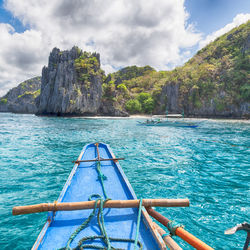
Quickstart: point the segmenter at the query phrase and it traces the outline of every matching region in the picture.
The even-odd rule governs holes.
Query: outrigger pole
[[[154,218],[171,231],[171,234],[179,236],[181,238],[195,248],[199,250],[210,250],[214,249],[212,248],[197,238],[193,235],[186,231],[183,227],[179,226],[175,226],[174,228],[174,232],[171,230],[170,230],[170,226],[172,222],[173,221],[171,221],[156,211],[151,207],[146,207],[147,212]]]
[[[80,202],[66,202],[56,203],[58,202],[50,203],[45,203],[23,206],[17,206],[12,209],[12,214],[15,215],[35,213],[51,211],[64,211],[81,210],[94,208],[95,204],[95,201],[84,201]],[[159,207],[189,207],[189,199],[142,199],[142,206],[147,207],[152,207],[150,206]],[[140,200],[107,200],[103,206],[103,208],[126,208],[139,207]],[[99,201],[96,206],[99,207],[100,203]]]

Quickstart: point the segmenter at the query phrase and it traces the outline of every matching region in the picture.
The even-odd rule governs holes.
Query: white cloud
[[[200,41],[199,46],[200,49],[204,47],[208,44],[213,41],[218,37],[228,32],[232,29],[250,20],[250,14],[240,14],[236,15],[232,22],[228,24],[222,28],[216,31],[211,34],[208,35],[205,39]]]
[[[181,63],[183,59],[182,50],[190,48],[199,42],[201,35],[193,30],[191,25],[187,26],[188,14],[184,7],[184,0],[157,0],[136,0],[76,0],[72,1],[64,0],[56,0],[52,1],[44,0],[28,0],[24,1],[16,0],[5,0],[5,7],[29,29],[23,33],[16,33],[11,25],[1,24],[0,51],[0,67],[2,73],[0,77],[0,97],[8,89],[14,86],[19,82],[33,76],[40,75],[42,66],[46,64],[49,53],[54,46],[63,49],[69,49],[76,45],[87,51],[96,51],[100,53],[103,68],[108,72],[112,71],[116,68],[135,64],[141,66],[148,64],[160,70],[168,69],[167,65],[176,65]]]
[[[21,34],[15,33],[14,29],[11,25],[0,23],[0,45],[1,43],[0,50],[0,96],[7,92],[6,91],[15,86],[22,81],[23,81],[34,76],[40,75],[41,69],[41,61],[46,62],[46,56],[43,51],[43,45],[40,32],[33,30],[28,30]]]

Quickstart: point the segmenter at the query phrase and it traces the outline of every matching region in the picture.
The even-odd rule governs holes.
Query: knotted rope
[[[107,178],[101,171],[101,165],[100,161],[98,161],[96,167],[96,168],[98,175],[98,180],[100,181],[102,188],[105,199],[109,199],[108,198],[105,188],[104,184],[104,180],[107,180]]]
[[[173,220],[172,222],[171,220],[167,223],[167,227],[170,232],[170,233],[172,236],[176,235],[175,232],[178,227],[180,227],[184,228],[184,226],[178,223]]]

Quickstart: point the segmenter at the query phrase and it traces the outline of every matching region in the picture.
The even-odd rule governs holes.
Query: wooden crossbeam
[[[115,162],[119,160],[125,160],[125,158],[110,158],[104,159],[100,157],[99,149],[98,145],[99,147],[99,143],[97,143],[95,144],[97,152],[97,157],[96,159],[86,160],[82,160],[72,161],[72,163],[76,163],[78,164],[82,162],[90,162],[105,161],[113,161]]]
[[[109,161],[113,160],[111,161],[125,160],[125,158],[111,158],[105,159],[99,158],[101,159],[95,159],[87,160],[83,160],[71,161],[74,163],[89,162],[104,161]]]
[[[49,211],[68,211],[77,210],[90,209],[94,208],[95,201],[85,201],[81,202],[74,202],[52,203],[45,203],[33,205],[14,207],[11,214],[16,215],[34,213]],[[142,199],[142,205],[146,207],[185,207],[189,206],[189,199]],[[138,207],[141,200],[109,200],[104,203],[104,208],[125,208]],[[98,202],[98,208],[100,203]]]

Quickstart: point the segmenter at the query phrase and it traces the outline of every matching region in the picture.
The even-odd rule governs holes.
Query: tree
[[[152,97],[149,93],[145,93],[144,92],[140,93],[137,97],[137,100],[140,102],[142,111],[146,113],[151,113],[153,111],[155,104],[155,103]]]
[[[145,113],[152,113],[153,109],[154,109],[155,103],[152,97],[150,97],[144,101],[143,105],[143,109]]]
[[[125,105],[127,111],[129,111],[131,113],[136,113],[141,112],[141,103],[136,99],[132,99],[128,101],[127,101]]]
[[[141,93],[137,96],[137,99],[142,105],[144,102],[145,101],[152,96],[148,93],[143,92]]]

